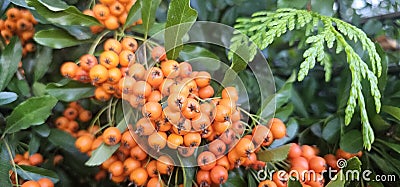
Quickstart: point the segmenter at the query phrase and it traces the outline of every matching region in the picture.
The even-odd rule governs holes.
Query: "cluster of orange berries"
[[[23,50],[22,52],[24,57],[28,52],[33,52],[35,49],[35,45],[31,40],[35,32],[34,27],[37,23],[37,22],[29,10],[23,9],[13,8],[9,8],[6,12],[7,19],[3,20],[0,19],[0,31],[2,36],[6,43],[9,43],[10,39],[15,35],[19,37],[23,46]]]
[[[115,39],[107,39],[104,44],[104,50],[100,55],[98,59],[93,55],[89,54],[86,54],[80,57],[79,61],[79,65],[73,62],[65,62],[61,67],[61,74],[66,77],[82,82],[87,83],[91,82],[96,88],[94,95],[97,100],[104,101],[109,100],[113,94],[117,98],[121,98],[124,81],[123,77],[125,77],[129,71],[133,71],[133,68],[128,65],[135,63],[136,59],[135,52],[138,47],[137,41],[131,37],[124,37],[121,42]]]
[[[38,166],[42,164],[44,160],[43,156],[39,153],[35,153],[31,155],[30,155],[28,151],[23,154],[16,154],[13,160],[17,165]],[[23,179],[19,178],[18,184],[22,184],[21,187],[54,187],[54,184],[50,179],[46,178],[42,178],[36,181],[32,180],[24,181]],[[12,170],[9,171],[10,175],[10,179],[13,184],[17,183],[15,174]]]
[[[104,27],[110,30],[115,30],[117,29],[126,22],[127,16],[131,8],[136,2],[136,0],[100,0],[100,3],[96,4],[93,8],[93,10],[88,9],[83,12],[85,14],[96,18],[103,26],[92,26],[91,29],[92,32],[95,33],[101,32],[104,28]],[[134,23],[135,24],[141,24],[141,19]]]
[[[80,126],[77,120],[78,118],[80,122],[87,122],[91,120],[92,116],[92,115],[91,111],[85,109],[77,102],[70,102],[68,106],[63,112],[63,115],[56,118],[55,122],[55,126],[59,129],[69,133],[70,134],[75,137],[77,136],[77,133],[80,128]]]
[[[324,157],[318,156],[319,150],[317,147],[308,145],[300,145],[293,143],[290,148],[288,158],[291,167],[286,173],[280,174],[277,172],[274,173],[272,180],[268,180],[261,182],[259,186],[264,187],[267,183],[269,186],[282,187],[286,187],[289,178],[289,174],[296,178],[301,182],[303,187],[323,187],[325,182],[322,172],[328,170],[330,166],[331,171],[338,171],[341,169],[338,165],[338,159],[348,159],[355,156],[359,157],[363,156],[361,151],[357,153],[353,154],[343,151],[345,150],[339,149],[336,151],[336,155],[330,154],[326,154]],[[278,178],[278,174],[281,175]]]

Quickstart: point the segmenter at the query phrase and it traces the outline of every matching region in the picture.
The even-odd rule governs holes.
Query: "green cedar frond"
[[[235,32],[231,42],[231,50],[228,58],[232,59],[232,54],[240,46],[246,45],[252,47],[251,55],[255,55],[255,50],[248,40],[244,39],[243,35],[247,35],[254,44],[262,50],[268,47],[277,38],[289,31],[294,30],[304,29],[306,38],[305,43],[309,45],[303,54],[304,60],[300,65],[300,69],[298,75],[298,80],[301,81],[308,75],[309,70],[313,68],[317,62],[323,66],[325,71],[325,80],[329,81],[331,77],[332,65],[331,59],[325,47],[330,49],[336,46],[335,53],[345,52],[352,78],[350,94],[345,111],[345,122],[347,126],[350,122],[358,102],[360,110],[363,134],[364,146],[369,150],[374,139],[373,131],[369,123],[361,82],[363,78],[368,80],[371,88],[371,95],[373,96],[376,108],[376,113],[380,111],[381,104],[380,101],[381,95],[378,88],[378,78],[382,71],[381,60],[377,52],[374,44],[363,31],[354,26],[339,19],[321,15],[317,13],[305,10],[290,9],[286,8],[271,12],[263,11],[253,14],[251,18],[238,18],[235,27],[239,32]],[[372,70],[353,49],[346,39],[351,40],[361,44],[362,48],[367,51]],[[250,56],[249,61],[253,60]]]

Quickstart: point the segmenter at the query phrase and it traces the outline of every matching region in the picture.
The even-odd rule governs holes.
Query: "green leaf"
[[[67,80],[69,81],[61,81],[61,83],[49,83],[46,87],[46,89],[47,93],[55,97],[60,100],[68,102],[75,101],[83,98],[87,98],[93,96],[95,88],[90,84],[86,84],[75,81]]]
[[[12,79],[7,86],[7,89],[11,91],[16,93],[17,95],[21,96],[21,95],[26,97],[30,97],[31,96],[29,84],[28,84],[26,79],[18,79],[16,76],[12,78]]]
[[[345,177],[343,173],[343,170],[340,170],[335,176],[335,178],[338,180],[332,180],[325,186],[328,187],[343,187],[345,186],[345,182],[347,182],[343,179],[345,179]]]
[[[130,26],[136,21],[140,18],[141,14],[141,6],[142,0],[137,0],[136,2],[131,8],[129,12],[125,23],[123,27],[123,30]]]
[[[100,25],[100,24],[94,17],[90,16],[84,14],[75,7],[74,6],[70,6],[64,10],[60,10],[60,8],[56,8],[61,11],[52,11],[47,7],[43,4],[41,3],[37,0],[28,0],[27,2],[29,6],[30,6],[34,7],[39,14],[44,17],[50,22],[56,24],[68,26],[73,25],[85,26],[89,26]],[[56,9],[55,7],[52,7],[52,9]]]
[[[382,107],[382,111],[389,114],[395,118],[400,121],[400,108],[398,107],[391,106],[385,105],[383,106]]]
[[[333,10],[334,0],[326,0],[322,2],[317,0],[311,0],[311,9],[316,12],[318,12],[323,15],[328,16],[333,16],[334,12]]]
[[[2,5],[0,7],[0,15],[3,15],[10,3],[10,0],[3,0],[2,3]]]
[[[149,0],[144,0],[141,5],[141,11],[142,17],[144,30],[144,34],[145,38],[147,38],[150,28],[152,27],[155,21],[156,11],[161,1],[162,0],[155,0],[147,1]]]
[[[263,150],[258,152],[257,155],[258,160],[266,162],[269,162],[282,161],[286,159],[289,152],[289,151],[291,144],[287,144],[280,147],[268,150]]]
[[[277,3],[278,8],[295,8],[300,9],[304,8],[308,1],[309,0],[294,0],[296,1],[290,0],[278,0]]]
[[[39,0],[40,3],[45,6],[52,11],[60,11],[64,10],[68,8],[68,6],[64,1],[56,0]]]
[[[51,29],[47,30],[43,30],[36,32],[34,36],[34,40],[38,43],[42,45],[57,49],[59,49],[83,44],[92,42],[92,40],[79,40],[69,34],[67,31],[59,29]]]
[[[36,180],[36,181],[42,178],[46,178],[50,179],[53,183],[57,183],[59,181],[58,176],[56,173],[50,170],[38,167],[32,166],[21,165],[16,169],[19,176],[26,180]]]
[[[326,124],[322,131],[322,135],[323,139],[324,139],[329,143],[334,143],[338,140],[340,131],[341,124],[340,123],[340,119],[336,117],[332,119]]]
[[[168,59],[176,59],[179,55],[182,48],[182,39],[184,35],[188,32],[193,24],[196,20],[197,16],[197,11],[190,7],[190,0],[172,0],[169,5],[167,17],[165,36],[165,46],[167,53]]]
[[[347,160],[347,164],[345,168],[343,170],[346,172],[350,170],[354,170],[361,171],[361,166],[362,164],[358,157],[353,157]]]
[[[92,152],[92,155],[89,160],[84,164],[87,166],[98,166],[100,165],[109,158],[111,157],[114,152],[118,149],[120,145],[119,144],[112,146],[105,145],[103,142],[97,149]]]
[[[239,169],[231,170],[229,171],[228,180],[223,184],[219,186],[224,187],[240,187],[247,186],[246,182],[244,180],[241,176],[243,175],[244,176],[240,170],[240,167]]]
[[[302,187],[302,185],[296,178],[292,177],[290,177],[288,181],[287,187]]]
[[[18,95],[16,93],[12,92],[0,92],[0,106],[3,105],[8,104],[14,101],[18,98]]]
[[[10,41],[10,42],[4,49],[0,57],[0,91],[2,91],[8,84],[14,75],[18,68],[18,64],[21,60],[22,54],[22,47],[18,37],[13,37]]]
[[[376,141],[382,144],[383,144],[388,147],[400,154],[400,145],[398,144],[388,142],[381,139],[376,139]]]
[[[252,172],[248,172],[247,175],[248,186],[258,186],[254,177],[251,173]]]
[[[45,85],[42,83],[38,82],[34,82],[32,86],[32,91],[35,96],[42,96],[46,94],[46,85]]]
[[[184,45],[179,57],[184,61],[188,62],[192,65],[193,69],[206,69],[209,71],[216,71],[221,68],[220,67],[220,60],[217,55],[203,47],[192,45]]]
[[[54,128],[50,130],[50,135],[48,136],[48,140],[53,144],[56,146],[65,150],[72,153],[76,152],[80,152],[76,149],[75,144],[75,138],[73,137],[69,134],[63,131],[56,129],[54,129]]]
[[[351,130],[347,132],[341,137],[340,144],[340,148],[347,152],[353,153],[357,153],[358,151],[362,150],[363,146],[363,140],[362,133],[358,130]]]
[[[7,127],[6,125],[5,133],[14,133],[19,131],[25,129],[29,128],[31,126],[43,124],[48,117],[51,113],[52,108],[55,106],[58,101],[57,99],[51,96],[43,96],[41,97],[33,97],[25,101],[18,105],[6,119]]]
[[[33,69],[34,75],[34,80],[36,81],[43,77],[47,71],[52,60],[52,49],[47,47],[38,47],[38,48],[35,55],[35,59],[34,70]]]
[[[29,154],[31,155],[35,153],[39,150],[40,144],[40,137],[39,137],[33,133],[31,134],[31,138],[29,142]]]
[[[45,124],[41,125],[32,127],[33,130],[42,137],[47,137],[49,136],[51,131],[50,130],[50,129],[47,124]]]
[[[32,7],[30,7],[27,5],[25,0],[9,0],[14,4],[25,8],[32,9]]]
[[[8,152],[4,141],[0,141],[0,180],[0,186],[8,187],[12,187],[12,186],[9,175],[9,170],[11,170],[11,165],[10,160],[11,160]]]

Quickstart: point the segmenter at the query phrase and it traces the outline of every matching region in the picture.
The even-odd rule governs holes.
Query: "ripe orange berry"
[[[273,181],[269,180],[264,180],[266,181],[261,181],[258,186],[259,187],[277,187],[277,186]]]
[[[137,80],[144,80],[146,70],[145,69],[143,65],[138,63],[133,63],[135,64],[131,64],[129,65],[128,74],[129,76],[136,79]]]
[[[288,174],[285,172],[279,171],[274,173],[272,178],[273,182],[277,185],[275,186],[282,187],[286,187],[287,185],[287,181],[288,183],[289,178]]]
[[[223,89],[221,95],[223,99],[231,99],[235,101],[237,101],[239,97],[238,94],[238,93],[235,87],[227,87]]]
[[[106,67],[102,65],[98,64],[97,64],[90,69],[89,76],[93,83],[102,83],[106,81],[107,81],[108,77],[108,71]]]
[[[37,181],[40,185],[40,187],[54,187],[54,183],[49,179],[47,178],[42,178]]]
[[[147,164],[146,169],[149,176],[150,177],[156,177],[158,176],[157,165],[157,160],[152,160]]]
[[[156,67],[151,67],[147,72],[145,80],[153,87],[156,88],[158,88],[161,83],[162,83],[164,79],[164,75],[160,68]]]
[[[101,53],[99,59],[100,64],[107,68],[108,69],[114,68],[118,66],[119,62],[119,58],[118,54],[113,51],[105,51]]]
[[[146,170],[147,169],[145,169],[141,167],[137,168],[131,172],[130,176],[130,180],[137,186],[142,186],[146,183],[148,178],[148,174]]]
[[[105,20],[110,17],[110,11],[108,7],[104,5],[100,4],[96,4],[93,8],[93,12],[94,16],[96,19],[104,21]]]
[[[183,140],[185,146],[190,147],[196,147],[200,145],[201,141],[201,137],[200,133],[196,132],[190,132],[186,134],[185,134],[183,138],[184,138],[184,142]]]
[[[216,164],[216,157],[212,152],[208,151],[203,151],[205,152],[200,153],[197,158],[197,163],[202,170],[204,170],[208,171],[212,169],[213,169]]]
[[[82,122],[86,122],[90,120],[91,120],[92,116],[92,113],[90,111],[86,110],[85,110],[81,112],[80,112],[79,116],[79,120]]]
[[[120,42],[117,40],[112,38],[105,40],[104,46],[103,46],[105,51],[112,51],[116,53],[117,54],[118,54],[122,51],[122,47]]]
[[[210,98],[214,95],[214,90],[212,86],[208,85],[209,86],[206,86],[202,88],[199,89],[199,97],[203,99]]]
[[[91,150],[91,148],[93,141],[93,137],[88,135],[85,135],[80,137],[76,140],[75,145],[78,149],[80,152],[85,153]]]
[[[182,136],[174,133],[172,133],[168,136],[167,141],[167,146],[172,149],[176,149],[183,144],[183,140],[184,141]]]
[[[12,7],[14,8],[10,8],[6,11],[7,19],[9,19],[13,21],[15,21],[19,18],[21,14],[20,15],[20,11],[19,9]]]
[[[223,105],[217,105],[215,108],[215,121],[219,122],[223,122],[231,120],[230,119],[231,112],[232,112],[230,108]]]
[[[143,106],[142,111],[142,113],[144,117],[151,119],[149,120],[154,120],[160,118],[162,113],[162,107],[160,103],[156,102],[148,102]]]
[[[63,113],[64,116],[70,120],[75,120],[77,118],[78,114],[78,113],[77,109],[70,107],[69,107],[65,109]]]
[[[268,125],[270,128],[272,134],[275,139],[280,139],[286,136],[286,127],[285,125],[280,119],[276,118],[272,118],[268,123]]]
[[[110,68],[108,71],[108,78],[107,82],[111,84],[117,84],[120,80],[122,78],[122,74],[119,68]]]
[[[137,160],[141,161],[147,158],[147,153],[138,145],[136,146],[133,148],[132,148],[130,153],[131,157]]]
[[[250,139],[245,138],[241,138],[237,144],[236,145],[234,149],[238,154],[239,156],[244,157],[248,157],[252,152],[253,154],[254,149],[254,145]]]
[[[151,85],[144,81],[138,81],[134,84],[134,88],[133,93],[134,94],[139,97],[144,98],[150,95],[152,90]]]
[[[110,12],[111,14],[115,16],[119,16],[124,13],[125,9],[124,5],[120,2],[118,1],[116,1],[109,6]]]
[[[199,186],[203,187],[207,186],[211,186],[212,182],[211,180],[210,171],[202,170],[198,170],[196,176],[196,181]]]
[[[201,88],[206,86],[210,84],[211,76],[208,72],[202,71],[200,72],[196,75],[195,79],[197,86]]]
[[[303,157],[297,157],[295,158],[294,158],[290,160],[291,166],[291,167],[295,167],[302,168],[306,170],[310,169],[309,168],[309,164],[307,159]]]
[[[78,65],[73,62],[67,62],[63,63],[63,64],[60,69],[61,71],[61,73],[64,77],[71,78],[75,77],[75,72],[77,71],[78,67]]]
[[[29,156],[29,161],[31,165],[36,166],[37,166],[43,163],[43,157],[40,153],[36,153],[34,154]]]
[[[23,187],[41,187],[39,183],[35,181],[31,180],[25,182],[20,186]]]
[[[290,149],[289,148],[288,158],[292,159],[293,158],[300,157],[302,152],[300,146],[298,144],[294,143],[292,143]]]
[[[167,138],[167,134],[164,132],[155,132],[149,136],[148,139],[148,143],[150,147],[151,147],[158,152],[166,146],[167,142],[166,143]]]
[[[124,50],[129,50],[133,52],[135,52],[136,51],[138,47],[138,43],[137,42],[134,38],[130,37],[124,37],[121,42],[122,48]]]
[[[303,145],[301,146],[302,154],[301,156],[307,159],[308,160],[309,160],[314,157],[316,156],[316,155],[315,151],[313,147],[308,145]]]
[[[173,170],[174,166],[174,162],[173,161],[170,157],[166,155],[161,155],[157,160],[157,164],[156,162],[157,169],[160,174],[171,174]]]
[[[315,172],[319,173],[326,169],[326,162],[324,158],[317,156],[314,157],[309,160],[309,167],[310,169],[315,171]]]
[[[103,133],[103,140],[105,144],[110,145],[115,145],[119,143],[121,139],[121,134],[120,130],[116,127],[108,127]]]
[[[62,129],[66,129],[68,127],[69,119],[63,116],[58,117],[55,121],[55,124],[57,128]]]
[[[179,69],[180,71],[179,76],[183,78],[186,78],[191,76],[192,72],[192,68],[191,64],[190,64],[187,62],[183,62],[179,64]]]
[[[216,167],[212,168],[210,174],[212,182],[216,184],[222,184],[226,182],[228,178],[228,172],[224,167],[220,166],[214,166]]]
[[[134,53],[132,51],[128,50],[122,50],[119,54],[119,61],[121,66],[126,67],[136,62],[136,57]]]
[[[153,48],[151,54],[152,57],[154,61],[162,61],[166,60],[166,55],[165,48],[161,46],[157,46]]]
[[[33,25],[29,20],[23,19],[18,19],[18,21],[16,23],[17,31],[21,33],[25,31],[31,30],[33,29]]]
[[[97,87],[95,90],[94,95],[96,99],[102,101],[106,101],[110,99],[111,97],[111,95],[106,92],[103,87]]]
[[[189,157],[193,155],[196,149],[197,148],[191,147],[189,147],[179,146],[178,149],[179,154],[184,157]]]
[[[166,77],[171,79],[175,78],[179,75],[180,71],[180,67],[178,62],[174,60],[169,60],[161,62],[161,69],[163,73],[165,76]]]
[[[122,146],[128,149],[132,148],[137,145],[137,144],[130,131],[126,131],[122,134],[121,141]]]
[[[161,180],[157,177],[153,177],[148,181],[147,186],[148,187],[163,187],[164,185],[162,181],[163,180]]]
[[[109,171],[112,175],[113,176],[121,176],[124,172],[124,166],[122,162],[118,160],[118,161],[113,162],[108,169],[108,173]]]

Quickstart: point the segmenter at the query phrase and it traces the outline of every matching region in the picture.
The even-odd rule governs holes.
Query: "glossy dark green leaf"
[[[5,11],[9,5],[10,4],[10,0],[5,0],[1,1],[3,2],[1,6],[0,4],[0,15],[3,15]]]
[[[40,136],[39,138],[36,134],[32,133],[31,136],[31,138],[29,142],[29,154],[31,155],[38,152],[40,145]]]
[[[317,0],[311,0],[311,9],[314,11],[326,16],[333,16],[334,12],[333,8],[334,2],[334,0],[326,0],[322,2]]]
[[[10,160],[11,160],[4,141],[0,141],[0,186],[8,187],[12,187],[12,186],[9,175],[9,170],[11,170],[11,164]]]
[[[327,142],[332,143],[336,142],[338,140],[340,131],[341,124],[340,123],[340,119],[335,117],[336,118],[331,119],[325,126],[322,131],[322,136]]]
[[[8,84],[11,80],[18,68],[18,64],[21,60],[22,54],[22,47],[20,41],[17,37],[13,37],[10,41],[10,42],[5,48],[2,52],[0,58],[0,91],[2,91]]]
[[[282,107],[278,108],[277,109],[275,113],[275,117],[281,119],[282,121],[286,121],[293,112],[294,110],[294,105],[292,103],[288,103],[288,104]]]
[[[36,180],[36,181],[42,178],[47,178],[51,180],[52,180],[53,183],[57,183],[59,181],[58,176],[56,173],[50,170],[39,167],[31,166],[21,165],[17,168],[17,172],[19,176],[26,180]]]
[[[58,0],[39,0],[40,3],[48,8],[49,10],[54,11],[60,11],[64,10],[68,8],[68,6],[64,1]]]
[[[124,29],[130,26],[141,17],[141,6],[142,0],[137,0],[136,2],[129,11],[126,21],[123,27],[123,31]]]
[[[20,130],[29,128],[31,126],[43,124],[48,117],[51,113],[52,108],[55,106],[58,101],[57,99],[51,96],[43,96],[41,97],[33,97],[29,99],[18,105],[6,119],[7,127],[6,125],[5,133],[12,133],[20,131]]]
[[[277,3],[278,8],[294,8],[301,9],[305,7],[308,1],[309,0],[298,0],[294,1],[290,0],[278,0]]]
[[[363,146],[362,133],[358,130],[351,130],[347,132],[342,136],[341,135],[340,144],[340,148],[347,152],[353,153],[357,153],[358,151],[362,150]]]
[[[47,19],[49,22],[61,25],[72,25],[87,26],[100,25],[100,24],[94,17],[90,16],[84,14],[74,6],[70,6],[64,10],[60,10],[59,7],[56,12],[51,10],[43,4],[37,0],[28,0],[28,5],[34,7],[39,14]],[[54,8],[53,5],[52,8]]]
[[[219,60],[219,57],[215,54],[207,49],[199,46],[193,45],[184,45],[179,57],[183,60],[186,61],[190,60],[194,58],[203,57],[210,58],[214,59]]]
[[[398,107],[385,105],[383,106],[382,107],[382,111],[389,114],[395,118],[400,121],[400,108]]]
[[[3,105],[8,104],[14,101],[18,98],[18,95],[16,93],[12,92],[0,92],[0,106]]]
[[[48,137],[51,131],[50,130],[50,129],[47,124],[45,124],[41,125],[32,127],[33,130],[42,137]]]
[[[90,84],[86,84],[75,81],[63,81],[60,83],[51,83],[46,86],[46,89],[47,93],[55,97],[60,100],[68,102],[75,101],[83,98],[87,98],[93,96],[95,88]]]
[[[241,168],[229,171],[228,176],[228,180],[223,184],[219,186],[226,187],[242,187],[247,186],[246,182],[243,178],[244,175],[239,175],[241,174],[237,171],[235,170],[241,170],[239,169]]]
[[[156,11],[161,1],[162,0],[154,0],[150,1],[144,0],[141,5],[141,9],[142,19],[143,23],[142,24],[144,28],[144,32],[145,38],[147,38],[150,28],[152,27],[155,21]]]
[[[48,30],[43,30],[36,32],[34,36],[34,40],[38,43],[42,45],[57,49],[79,45],[92,42],[92,40],[79,40],[69,34],[67,31],[59,29],[50,29]]]
[[[287,187],[302,187],[302,185],[296,178],[292,177],[290,177],[287,184]]]
[[[29,85],[26,79],[18,79],[16,76],[12,78],[12,79],[7,86],[7,89],[11,91],[16,93],[17,95],[22,96],[29,97],[31,96],[30,89]]]
[[[98,166],[100,165],[109,158],[111,157],[114,152],[118,149],[120,145],[119,144],[112,146],[105,145],[103,142],[97,149],[92,152],[92,155],[89,160],[84,164],[87,166]]]
[[[32,7],[29,7],[26,2],[25,0],[9,0],[14,4],[25,8],[32,9]]]
[[[251,173],[252,172],[248,172],[247,174],[247,178],[248,186],[258,186],[257,182],[256,184],[256,179],[254,177]]]
[[[165,23],[158,23],[156,22],[150,29],[148,33],[149,36],[152,36],[160,32],[165,29]],[[135,32],[139,33],[144,34],[144,30],[145,30],[143,26],[141,25],[137,25],[134,27],[132,27],[132,30]]]
[[[43,77],[47,71],[52,60],[52,49],[47,47],[38,47],[35,56],[35,62],[33,70],[34,74],[34,80],[36,81]]]
[[[67,151],[72,153],[77,152],[79,152],[76,148],[74,144],[75,144],[75,138],[73,137],[69,134],[63,131],[56,129],[51,129],[50,131],[50,135],[48,136],[48,140],[54,145]]]
[[[328,187],[344,187],[346,182],[344,179],[345,179],[345,175],[343,174],[343,170],[340,170],[335,176],[336,179],[337,177],[337,180],[332,180],[325,186]]]
[[[182,167],[183,175],[183,183],[185,187],[192,187],[193,182],[191,181],[195,181],[195,176],[196,168],[194,167]],[[179,160],[181,165],[184,166],[188,166],[193,165],[189,162],[190,163],[186,163],[184,162],[188,160],[186,160],[180,156],[178,154],[178,158]]]
[[[269,162],[282,161],[286,159],[289,152],[289,151],[291,144],[287,144],[277,148],[267,150],[263,150],[258,152],[257,155],[258,160],[264,161],[265,162]]]
[[[168,59],[175,59],[178,57],[182,47],[181,45],[183,36],[188,32],[193,24],[196,20],[197,16],[197,11],[191,8],[189,0],[172,0],[169,5],[167,17],[165,36],[165,47],[167,54]]]
[[[41,96],[45,95],[46,91],[46,85],[45,85],[42,83],[38,82],[34,82],[32,86],[32,91],[35,96]]]
[[[54,24],[58,27],[61,28],[66,31],[71,35],[77,39],[78,40],[88,40],[92,38],[93,37],[93,33],[91,31],[89,27],[79,26],[73,25],[75,26],[65,26],[57,24]]]
[[[288,122],[286,124],[286,136],[280,139],[276,139],[270,146],[270,148],[275,148],[280,146],[292,140],[296,137],[299,130],[299,125],[297,121],[293,118],[290,118]]]

